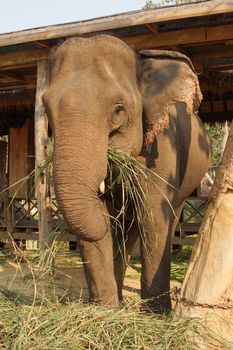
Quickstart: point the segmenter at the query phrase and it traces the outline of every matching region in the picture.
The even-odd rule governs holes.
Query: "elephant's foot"
[[[148,311],[152,311],[158,313],[168,313],[172,310],[170,294],[169,285],[166,287],[162,289],[154,288],[153,286],[149,287],[149,288],[142,285],[141,296],[144,301],[143,304],[143,309]]]
[[[96,297],[91,297],[90,300],[91,303],[106,307],[110,307],[114,308],[119,306],[119,302],[118,295],[112,295],[110,296],[105,296],[100,298]]]
[[[116,283],[112,276],[107,279],[108,280],[100,278],[103,277],[101,273],[98,280],[94,281],[92,276],[91,276],[89,271],[85,268],[85,272],[90,295],[89,300],[92,303],[97,304],[103,306],[114,307],[118,307],[119,305],[119,300]]]
[[[145,311],[158,313],[162,314],[166,313],[170,313],[172,309],[171,304],[171,300],[169,295],[167,296],[157,296],[144,298],[142,295],[142,298],[144,301],[142,305],[142,309]]]

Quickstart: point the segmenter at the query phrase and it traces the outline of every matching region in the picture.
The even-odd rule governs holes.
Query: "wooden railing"
[[[36,199],[7,199],[1,201],[0,210],[0,239],[5,239],[9,238],[8,232],[16,239],[38,240],[38,204]],[[176,228],[175,235],[172,239],[172,244],[177,246],[188,245],[193,245],[195,241],[195,236],[198,232],[203,219],[208,202],[207,197],[193,196],[186,200],[180,221]],[[51,228],[60,232],[58,239],[66,241],[76,241],[76,237],[68,232],[70,231],[65,227],[63,218],[60,212],[55,198],[52,199],[51,216]]]
[[[200,196],[191,196],[186,199],[183,211],[182,212],[179,223],[176,228],[175,235],[172,239],[172,243],[175,245],[193,245],[195,241],[195,236],[198,232],[205,214],[206,209],[208,204],[208,198]]]

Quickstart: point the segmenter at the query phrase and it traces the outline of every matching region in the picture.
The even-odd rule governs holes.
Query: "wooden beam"
[[[220,96],[219,99],[215,98],[216,99],[206,99],[204,94],[204,99],[201,103],[200,110],[201,112],[210,113],[211,111],[211,104],[213,107],[213,112],[231,112],[232,114],[232,119],[233,117],[233,99],[232,97],[227,99]]]
[[[96,32],[140,25],[151,23],[187,18],[191,18],[201,16],[209,16],[224,13],[233,12],[233,4],[232,0],[212,0],[212,1],[182,5],[180,6],[174,6],[163,8],[159,8],[135,11],[96,19],[60,25],[56,25],[52,26],[35,29],[20,31],[12,33],[2,34],[0,36],[0,46],[12,45],[29,42],[69,36],[73,36],[87,33]]]
[[[233,64],[232,62],[230,63],[221,63],[213,65],[211,65],[208,67],[208,71],[222,71],[233,70]]]
[[[47,40],[41,41],[37,40],[39,41],[36,41],[36,45],[37,44],[39,48],[50,48],[54,45],[52,43]]]
[[[0,72],[11,71],[13,71],[24,68],[35,68],[35,70],[37,66],[37,62],[34,61],[30,63],[25,63],[21,64],[19,63],[14,65],[6,66],[2,66],[1,68],[1,60],[0,61]],[[40,56],[39,55],[38,60],[40,60]],[[47,57],[43,58],[41,59],[46,59]],[[0,55],[0,60],[1,58],[1,56]]]
[[[33,89],[35,88],[35,84],[16,84],[14,85],[6,86],[2,86],[0,87],[0,91],[10,91],[14,90],[27,89]]]
[[[204,122],[219,122],[232,121],[233,117],[233,111],[227,112],[215,112],[205,113],[201,111],[199,111],[199,116],[202,120]]]
[[[36,63],[41,60],[47,59],[50,52],[50,49],[34,49],[36,50],[32,50],[16,51],[18,52],[0,54],[0,72],[1,70],[2,72],[5,67],[8,71],[10,66],[11,67],[13,66],[14,69],[22,67],[29,65],[30,66],[36,66]]]
[[[233,32],[232,25],[228,24],[227,25],[223,25],[219,26],[218,31],[216,32],[214,27],[208,27],[208,29],[206,33],[207,37],[207,41],[220,40],[217,38],[223,38],[227,40],[232,39],[233,39]]]
[[[209,101],[214,99],[218,99],[229,100],[232,98],[233,94],[233,86],[229,81],[233,78],[233,74],[229,74],[229,77],[227,77],[228,82],[227,80],[225,83],[221,73],[210,72],[209,79],[200,79],[200,82],[201,90],[204,96],[204,101]]]
[[[9,235],[7,231],[2,230],[1,232],[0,230],[0,239],[7,240],[11,240],[11,237],[13,237],[13,239],[28,240],[37,240],[39,239],[39,235],[38,232],[32,232],[28,233],[24,232],[13,232]],[[59,241],[77,241],[77,236],[73,234],[65,233],[63,234],[61,234],[57,235],[56,240]]]
[[[36,93],[35,116],[35,159],[37,167],[41,165],[46,159],[46,149],[48,142],[48,122],[42,100],[42,96],[44,91],[49,83],[49,66],[48,61],[44,60],[39,62],[37,67],[37,89]],[[39,225],[39,247],[43,249],[50,244],[50,226],[49,222],[50,218],[49,212],[47,208],[47,184],[45,170],[37,181],[36,186],[36,192],[38,203]]]
[[[196,43],[202,43],[215,42],[224,40],[233,39],[233,24],[229,24],[224,26],[205,27],[201,27],[188,29],[175,30],[167,32],[162,32],[155,34],[145,34],[136,36],[132,36],[123,38],[126,43],[136,51],[153,48],[162,48],[175,45],[182,45]],[[225,27],[223,32],[222,27]]]
[[[1,95],[0,102],[0,107],[6,107],[22,105],[34,105],[35,101],[35,95],[34,91],[30,91],[29,89],[29,91],[22,93],[21,92],[12,94],[10,93],[5,93]],[[7,114],[5,110],[6,116]]]
[[[233,47],[230,51],[227,47],[228,46],[223,44],[223,46],[221,50],[211,50],[204,52],[202,52],[188,53],[188,47],[185,47],[184,50],[186,50],[187,53],[190,58],[193,59],[212,58],[233,57]]]
[[[146,26],[152,33],[157,34],[159,31],[159,27],[157,23],[149,23],[151,24],[146,24]]]
[[[6,78],[12,81],[22,82],[24,83],[26,82],[27,84],[28,80],[24,77],[20,76],[17,74],[9,72],[1,73],[0,71],[0,77]]]
[[[9,83],[13,83],[11,82],[15,83],[15,80],[11,78],[3,77],[5,76],[0,75],[0,83],[6,84]]]
[[[214,42],[224,40],[233,39],[233,23],[225,26],[223,32],[221,28],[224,26],[216,26],[209,28],[203,27],[181,30],[177,30],[170,32],[163,32],[155,34],[154,33],[122,38],[124,41],[137,51],[144,49],[171,47],[181,45],[185,45],[197,43],[201,43]],[[30,67],[35,66],[37,62],[48,58],[51,49],[43,49],[27,50],[19,52],[0,54],[0,73],[2,72],[25,67]]]
[[[172,237],[172,244],[175,245],[194,245],[196,238],[194,237]]]

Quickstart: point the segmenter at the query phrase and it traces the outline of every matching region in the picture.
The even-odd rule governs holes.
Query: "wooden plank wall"
[[[9,133],[9,172],[8,176],[9,180],[9,187],[15,184],[19,181],[24,178],[28,175],[28,138],[29,132],[28,134],[29,124],[28,119],[26,119],[24,125],[20,128],[10,128]],[[22,198],[27,198],[27,182],[21,183],[9,188],[9,197]]]
[[[2,192],[7,186],[7,180],[6,176],[7,172],[7,142],[5,141],[0,141],[0,192]]]

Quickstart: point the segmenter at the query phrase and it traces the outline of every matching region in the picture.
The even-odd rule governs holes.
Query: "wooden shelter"
[[[18,182],[21,178],[25,178],[33,169],[35,164],[39,164],[45,159],[48,140],[48,123],[41,99],[43,91],[49,81],[49,72],[47,62],[51,48],[70,37],[90,34],[106,33],[115,35],[123,40],[136,51],[144,49],[165,49],[179,51],[187,55],[192,61],[198,75],[203,96],[203,101],[200,108],[200,116],[203,121],[224,121],[232,119],[233,111],[233,0],[209,0],[193,4],[182,5],[135,11],[106,17],[83,21],[15,32],[0,35],[0,136],[8,136],[8,145],[4,139],[0,143],[0,184],[1,190]],[[0,238],[8,237],[10,231],[14,238],[29,239],[38,237],[38,226],[41,243],[43,241],[52,222],[56,222],[61,219],[55,200],[50,199],[48,206],[48,187],[46,174],[42,174],[36,186],[36,194],[31,185],[26,182],[18,184],[1,193],[0,200]],[[72,235],[63,235],[62,239],[74,240]]]

